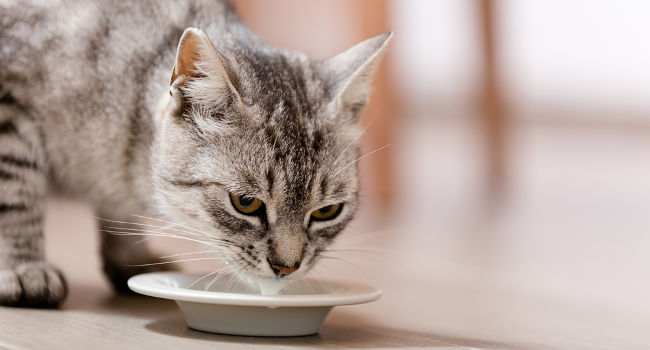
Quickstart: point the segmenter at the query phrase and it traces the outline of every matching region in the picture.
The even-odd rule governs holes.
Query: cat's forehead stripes
[[[273,160],[274,166],[267,171],[266,178],[269,187],[282,186],[287,198],[287,204],[298,207],[304,207],[312,200],[311,196],[313,187],[320,185],[315,181],[328,169],[323,169],[323,154],[325,150],[320,147],[323,142],[321,132],[310,132],[305,128],[287,126],[281,129],[274,126],[266,126],[264,133],[268,137],[266,141],[269,153],[268,157]],[[315,143],[319,147],[314,147]]]
[[[321,107],[321,102],[328,99],[326,88],[313,69],[313,64],[306,56],[296,53],[288,53],[283,51],[245,47],[240,47],[238,51],[232,51],[229,61],[232,70],[237,72],[237,76],[233,84],[239,92],[245,104],[255,107],[259,112],[259,117],[268,121],[272,118],[281,123],[292,122],[301,122],[315,117]]]
[[[329,98],[327,89],[313,69],[313,63],[301,55],[269,50],[259,50],[243,47],[232,53],[229,62],[230,68],[237,72],[233,84],[240,93],[243,101],[254,112],[258,127],[257,134],[264,140],[265,146],[264,156],[273,166],[266,169],[251,169],[255,174],[256,184],[267,188],[263,192],[272,196],[276,188],[281,187],[283,200],[288,207],[303,208],[310,205],[313,200],[320,201],[332,195],[341,196],[346,187],[344,180],[328,178],[332,171],[325,168],[332,157],[338,136],[335,131],[337,126],[323,116],[324,104]]]
[[[269,197],[273,197],[273,193],[275,181],[275,176],[274,172],[275,170],[273,166],[270,166],[266,171],[266,175],[265,173],[267,184],[267,192],[269,195]]]

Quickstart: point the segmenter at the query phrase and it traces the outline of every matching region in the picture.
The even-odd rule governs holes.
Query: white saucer
[[[226,334],[256,336],[297,336],[317,333],[325,317],[333,306],[366,303],[378,299],[382,293],[379,289],[359,284],[305,280],[296,281],[283,290],[279,295],[263,295],[227,278],[220,278],[211,284],[211,277],[196,281],[203,276],[173,272],[161,272],[137,275],[129,279],[128,286],[134,291],[142,294],[176,301],[184,315],[187,323],[193,329],[210,332]]]

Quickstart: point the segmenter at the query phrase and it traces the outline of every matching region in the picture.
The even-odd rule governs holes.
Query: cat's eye
[[[321,221],[332,220],[336,218],[341,212],[344,204],[332,204],[334,205],[329,205],[313,211],[311,214],[311,219],[317,221]]]
[[[246,215],[253,215],[262,207],[263,203],[260,199],[254,197],[246,196],[242,196],[230,193],[230,197],[233,207],[239,212]]]

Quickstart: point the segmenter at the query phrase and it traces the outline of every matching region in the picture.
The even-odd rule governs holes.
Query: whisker
[[[146,219],[157,221],[170,224],[176,226],[192,230],[199,233],[206,235],[210,235],[209,234],[200,230],[187,226],[156,218],[143,216],[141,215],[136,215],[134,214],[133,216],[141,218]]]
[[[229,291],[233,282],[238,277],[237,275],[247,267],[245,266],[242,267],[234,273],[232,275],[225,287],[224,291]]]
[[[116,235],[129,236],[152,236],[168,238],[175,238],[183,240],[191,241],[206,245],[212,247],[217,248],[219,247],[213,244],[213,243],[181,236],[171,234],[157,233],[139,233],[119,231],[103,230],[100,231]]]
[[[320,257],[317,257],[314,262],[315,265],[312,272],[317,273],[324,279],[326,284],[328,287],[330,286],[325,279],[325,276],[330,275],[332,275],[333,271],[330,265],[326,264],[317,264],[318,261],[320,261]]]
[[[107,219],[97,218],[99,220],[116,223],[131,225],[139,226],[152,227],[159,229],[166,230],[170,230],[196,236],[202,236],[195,233],[189,232],[175,228],[171,227],[140,223],[114,220]],[[132,230],[136,230],[136,228],[122,227],[112,227],[115,228]]]
[[[348,232],[340,236],[340,238],[335,242],[338,244],[354,244],[365,243],[369,238],[374,241],[381,237],[385,237],[389,235],[401,233],[406,232],[404,227],[399,228],[390,229],[382,230],[370,230],[364,231]]]
[[[95,219],[106,222],[117,223],[130,225],[145,226],[153,227],[161,229],[165,229],[169,227],[167,226],[162,226],[150,224],[146,224],[139,222],[124,221],[108,219],[105,218],[95,217]]]
[[[144,238],[143,238],[134,242],[132,245],[136,245],[141,244],[147,241],[152,239],[154,237],[146,237]]]
[[[212,285],[217,281],[223,277],[223,276],[228,275],[227,270],[231,269],[231,266],[227,265],[219,271],[222,273],[217,274],[208,285],[204,287],[204,290],[209,290]]]
[[[358,140],[363,136],[373,123],[377,116],[376,112],[373,117],[368,124],[357,137],[355,137],[351,143],[343,150],[332,164],[332,168],[329,169],[333,169],[333,166],[336,165],[341,158],[348,149]]]
[[[147,229],[134,228],[116,227],[108,226],[107,229],[129,231],[135,233],[158,233],[166,235],[173,235],[181,237],[185,237],[179,235],[175,233],[164,232],[158,231],[154,231]],[[230,247],[236,246],[229,241],[209,236],[203,236],[189,233],[191,236],[198,237],[210,242],[219,243],[223,246],[232,246]]]
[[[148,226],[155,227],[162,230],[171,230],[180,233],[193,236],[212,239],[216,239],[214,237],[207,235],[201,235],[196,233],[170,228],[158,227],[154,225],[140,224],[143,226]],[[106,228],[111,229],[115,229],[131,231],[142,232],[151,231],[151,229],[137,228],[130,227],[110,226],[106,226]],[[156,232],[161,232],[159,231],[153,231]],[[166,233],[170,233],[168,232],[163,232]]]
[[[214,271],[211,273],[205,275],[194,281],[185,288],[190,289],[193,285],[209,276],[216,274],[226,269],[228,267],[226,266],[222,268]]]
[[[236,284],[232,285],[233,289],[237,290],[243,281],[241,278],[236,278],[235,280]],[[245,290],[248,290],[248,287],[246,286]]]
[[[99,231],[112,233],[116,232],[127,233],[134,235],[142,235],[144,236],[154,234],[158,235],[171,236],[196,239],[209,239],[209,237],[189,237],[181,235],[181,234],[166,232],[150,230],[134,229],[115,227],[108,228],[108,227]]]
[[[335,177],[350,166],[363,159],[390,146],[392,144],[388,144],[383,146],[375,150],[364,155],[349,163],[334,174],[333,177]]]
[[[322,254],[320,254],[319,257],[323,259],[327,259],[339,261],[347,264],[348,265],[353,267],[362,274],[366,277],[369,277],[366,272],[359,268],[357,265],[350,262],[344,259],[338,257],[334,257]]]
[[[311,278],[319,284],[324,290],[328,290],[330,289],[330,285],[325,279],[322,274],[314,269],[310,269],[304,277],[307,278],[307,277]],[[318,278],[316,278],[315,274],[318,274]]]
[[[149,266],[160,265],[175,263],[184,262],[194,261],[207,260],[224,260],[224,258],[194,258],[190,259],[185,259],[169,261],[152,263],[144,264],[124,265],[124,266],[137,267]]]
[[[201,251],[193,252],[181,253],[163,256],[159,257],[159,258],[163,259],[181,256],[191,255],[196,254],[215,253],[221,253],[224,251],[218,250],[209,250],[207,251]]]
[[[218,276],[219,277],[214,279],[206,286],[205,290],[207,290],[219,279],[226,275],[230,275],[231,276],[229,281],[227,285],[229,284],[232,279],[236,277],[236,274],[242,271],[245,267],[243,267],[235,273],[224,273]],[[232,266],[230,265],[225,266],[231,270],[230,272],[232,272]],[[224,292],[228,291],[228,287],[227,286],[224,290]]]
[[[383,258],[390,259],[390,257],[384,254],[378,252],[365,249],[324,249],[323,252],[330,253],[340,253],[344,254],[348,253],[361,254],[371,255],[371,256]]]

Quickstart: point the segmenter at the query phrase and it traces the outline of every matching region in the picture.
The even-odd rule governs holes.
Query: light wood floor
[[[377,302],[366,305],[334,308],[318,336],[276,339],[227,336],[203,333],[188,329],[174,303],[145,297],[113,295],[100,273],[92,213],[83,205],[65,201],[52,201],[47,221],[48,255],[66,272],[72,292],[61,310],[43,310],[0,308],[0,349],[191,349],[398,348],[564,349],[650,349],[650,191],[650,132],[581,131],[541,126],[521,125],[511,137],[511,189],[500,201],[481,196],[479,144],[472,124],[420,121],[407,128],[394,147],[401,163],[399,207],[390,215],[374,215],[372,196],[365,197],[363,213],[337,244],[340,249],[367,249],[371,252],[341,252],[339,256],[348,262],[328,261],[318,268],[323,276],[363,281],[383,288],[386,294]],[[155,241],[158,250],[175,252],[172,243]],[[187,265],[186,270],[199,271],[205,265]]]

